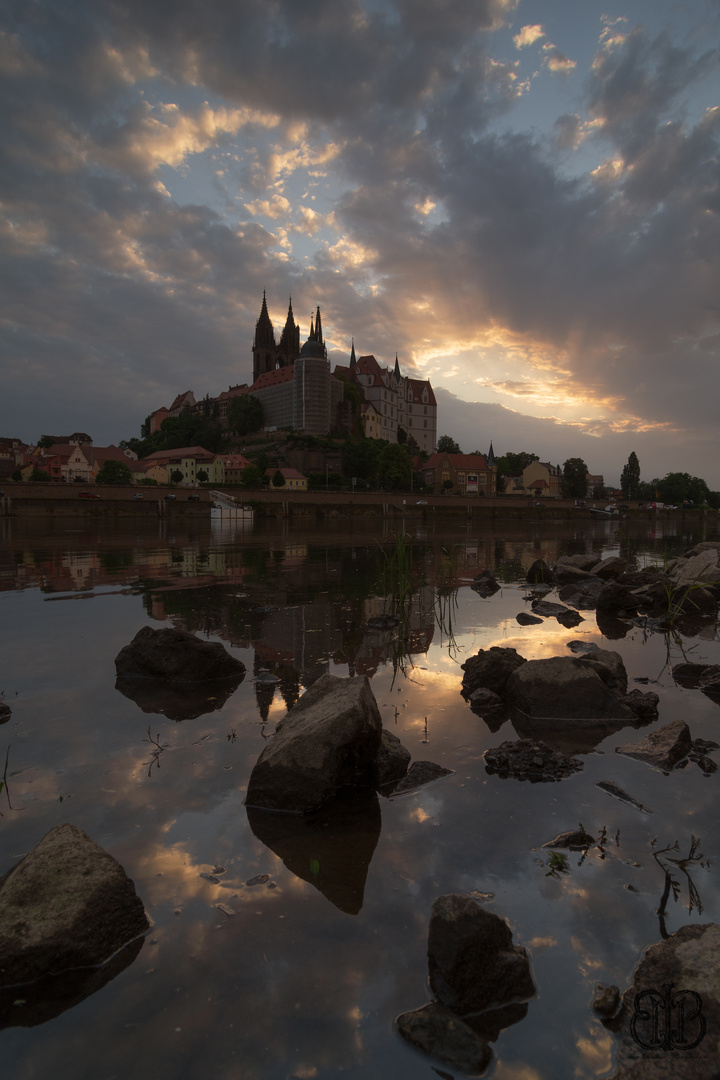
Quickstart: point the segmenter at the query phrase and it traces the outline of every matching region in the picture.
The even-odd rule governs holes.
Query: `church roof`
[[[251,393],[258,390],[279,385],[292,380],[294,376],[294,364],[289,364],[284,367],[260,374],[250,389]]]

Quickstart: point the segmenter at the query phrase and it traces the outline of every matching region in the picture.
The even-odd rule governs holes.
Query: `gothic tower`
[[[264,290],[261,312],[256,324],[255,335],[252,349],[253,357],[253,383],[263,373],[274,370],[276,366],[277,350],[273,326],[268,313],[266,298]]]

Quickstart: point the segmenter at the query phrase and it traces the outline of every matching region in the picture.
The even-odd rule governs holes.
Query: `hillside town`
[[[392,367],[383,366],[373,354],[356,354],[354,339],[347,364],[330,366],[319,304],[310,320],[308,337],[303,344],[290,299],[285,324],[277,337],[264,292],[252,344],[252,382],[235,384],[214,397],[184,390],[149,414],[141,427],[141,438],[132,437],[116,445],[96,445],[92,435],[78,431],[65,435],[43,434],[34,446],[8,435],[0,436],[0,483],[43,481],[53,484],[104,484],[270,487],[294,492],[331,487],[358,490],[409,490],[421,493],[551,500],[570,497],[660,499],[664,483],[667,503],[715,503],[703,480],[678,473],[683,483],[655,480],[642,485],[637,455],[630,454],[619,488],[607,487],[603,475],[591,473],[582,458],[572,458],[561,465],[527,452],[496,454],[490,438],[488,450],[465,453],[449,434],[438,437],[438,406],[431,382],[403,375],[397,354]]]

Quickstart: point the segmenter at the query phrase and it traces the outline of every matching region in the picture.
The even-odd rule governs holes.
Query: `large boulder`
[[[274,737],[268,741],[251,773],[246,798],[246,806],[300,813],[306,813],[322,806],[346,788],[365,790],[376,788],[378,783],[377,759],[381,744],[382,720],[367,677],[341,678],[327,674],[316,681],[300,698],[285,718],[278,724]]]
[[[636,743],[616,747],[616,752],[642,761],[667,773],[693,750],[689,728],[685,722],[678,719],[650,733],[647,737]]]
[[[428,942],[428,963],[431,990],[439,1003],[461,1016],[531,998],[536,994],[526,950],[512,943],[512,932],[505,921],[482,907],[472,896],[461,894],[451,894],[440,897],[433,903]]]
[[[630,589],[610,579],[603,587],[597,597],[595,606],[598,613],[612,615],[620,617],[636,614],[638,609],[638,601]]]
[[[700,550],[694,549],[685,557],[677,560],[672,566],[669,571],[670,576],[677,587],[684,587],[699,583],[718,583],[720,579],[720,552],[714,547],[704,547]]]
[[[609,556],[592,568],[592,573],[596,576],[604,580],[613,580],[618,578],[625,572],[627,565],[627,560],[620,556]]]
[[[381,735],[381,742],[377,757],[377,781],[380,788],[386,785],[393,785],[404,777],[407,773],[411,758],[410,752],[406,749],[397,736],[383,728]]]
[[[506,741],[499,746],[485,751],[483,756],[488,773],[497,773],[503,778],[512,777],[520,781],[528,780],[533,783],[540,782],[550,782],[563,779],[583,769],[583,763],[577,758],[568,756],[553,749],[540,740],[530,739],[522,739],[515,741]]]
[[[578,657],[581,661],[592,667],[599,675],[605,684],[614,692],[619,695],[624,695],[627,691],[627,673],[622,659],[619,653],[598,648]]]
[[[618,720],[631,721],[634,717],[632,711],[622,703],[587,660],[573,657],[554,657],[528,661],[513,672],[506,683],[506,701],[513,707],[530,717],[581,720]],[[591,657],[597,656],[598,650],[592,652]]]
[[[597,600],[605,585],[601,578],[591,575],[585,579],[563,585],[558,594],[560,600],[579,610],[591,610],[595,608]]]
[[[600,562],[600,558],[596,552],[577,553],[572,555],[561,555],[558,559],[555,565],[556,575],[559,570],[568,567],[573,567],[585,572],[589,572]]]
[[[470,658],[461,666],[464,673],[462,683],[462,694],[466,699],[477,689],[484,688],[502,696],[509,678],[513,672],[527,661],[513,648],[503,648],[494,646],[487,650],[480,650],[476,656]]]
[[[648,948],[635,972],[633,983],[624,993],[619,1017],[605,1022],[619,1037],[616,1059],[617,1067],[612,1080],[658,1080],[665,1077],[675,1080],[718,1080],[718,1033],[720,1029],[720,928],[717,924],[692,924],[682,927],[666,939]]]
[[[33,981],[47,975],[57,976],[72,969],[94,967],[102,964],[150,927],[143,904],[121,865],[77,827],[66,823],[52,828],[35,848],[0,879],[0,988]]]
[[[242,661],[230,655],[221,643],[202,641],[192,634],[172,628],[154,629],[145,625],[135,636],[132,641],[121,650],[115,659],[116,674],[123,677],[147,677],[177,683],[189,683],[220,680],[244,675],[245,667]]]

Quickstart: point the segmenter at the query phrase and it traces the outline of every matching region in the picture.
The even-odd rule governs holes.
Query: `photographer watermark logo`
[[[645,1050],[664,1051],[691,1050],[698,1046],[706,1034],[706,1020],[702,1013],[702,999],[697,992],[690,990],[674,990],[674,984],[663,984],[662,990],[646,989],[638,993],[634,998],[635,1011],[630,1022],[630,1031],[635,1042]]]

